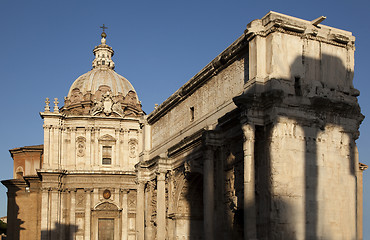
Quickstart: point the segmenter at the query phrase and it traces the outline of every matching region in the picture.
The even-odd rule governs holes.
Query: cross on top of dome
[[[107,29],[109,28],[105,26],[105,24],[102,25],[104,26],[100,26],[101,29],[102,27],[103,31],[101,35],[102,38],[106,38],[107,34],[106,36],[105,29]]]

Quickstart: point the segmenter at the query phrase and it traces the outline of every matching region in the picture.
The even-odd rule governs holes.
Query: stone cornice
[[[14,188],[16,190],[18,190],[24,188],[28,185],[24,179],[8,179],[10,180],[5,180],[1,181],[2,184],[9,189]]]
[[[10,149],[9,151],[12,157],[14,156],[12,155],[17,153],[34,152],[43,152],[43,145],[35,145],[31,146],[27,146],[16,148]]]
[[[265,37],[274,32],[279,32],[304,38],[322,42],[346,48],[350,48],[354,49],[354,44],[355,38],[351,32],[330,27],[320,24],[316,26],[312,22],[271,11],[261,19],[255,20],[248,24],[244,34],[241,36],[206,66],[153,111],[147,118],[149,124],[153,124],[197,89],[208,81],[213,76],[231,64],[241,52],[249,46],[249,41],[250,41],[257,36]]]
[[[109,171],[101,170],[56,170],[42,169],[38,169],[37,172],[39,174],[57,174],[70,175],[68,176],[75,175],[88,175],[92,174],[97,175],[130,175],[135,176],[135,172],[133,171],[110,170]]]

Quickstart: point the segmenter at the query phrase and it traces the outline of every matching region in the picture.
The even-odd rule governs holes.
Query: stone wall
[[[233,97],[242,93],[245,80],[245,66],[248,61],[244,51],[244,53],[218,73],[208,78],[202,86],[190,86],[195,88],[160,118],[152,123],[152,154],[154,155],[164,151],[172,145],[187,136],[189,136],[202,129],[216,126],[219,118],[236,108],[232,100]],[[155,110],[151,115],[156,115]],[[192,84],[191,79],[188,84]],[[175,95],[180,93],[175,93]]]
[[[66,117],[66,120],[60,116],[55,116],[51,113],[49,118],[47,112],[44,116],[44,137],[45,159],[42,168],[47,169],[82,170],[95,170],[102,169],[109,170],[134,171],[134,166],[138,161],[139,154],[142,150],[142,133],[138,118],[121,119],[92,117]],[[103,146],[107,146],[111,147],[110,164],[102,164],[103,154]],[[55,117],[60,118],[60,121],[53,121]]]

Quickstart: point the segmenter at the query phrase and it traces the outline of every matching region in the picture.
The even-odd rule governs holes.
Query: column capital
[[[221,146],[222,144],[222,139],[223,141],[222,135],[220,132],[213,130],[207,130],[209,131],[205,131],[202,136],[202,140],[203,146],[207,148],[211,148],[213,149]]]
[[[166,177],[166,171],[156,171],[157,179],[157,181],[165,181]]]
[[[66,191],[71,192],[77,192],[77,188],[67,188]]]
[[[255,126],[254,124],[246,123],[244,124],[242,124],[242,128],[244,139],[244,141],[254,141],[255,139]]]
[[[120,188],[119,190],[120,192],[128,194],[130,191],[130,189],[124,189]]]

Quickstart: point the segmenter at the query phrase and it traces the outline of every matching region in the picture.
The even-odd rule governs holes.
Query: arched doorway
[[[97,205],[92,211],[92,240],[116,240],[120,239],[121,219],[121,211],[115,204],[108,202],[104,202]]]

